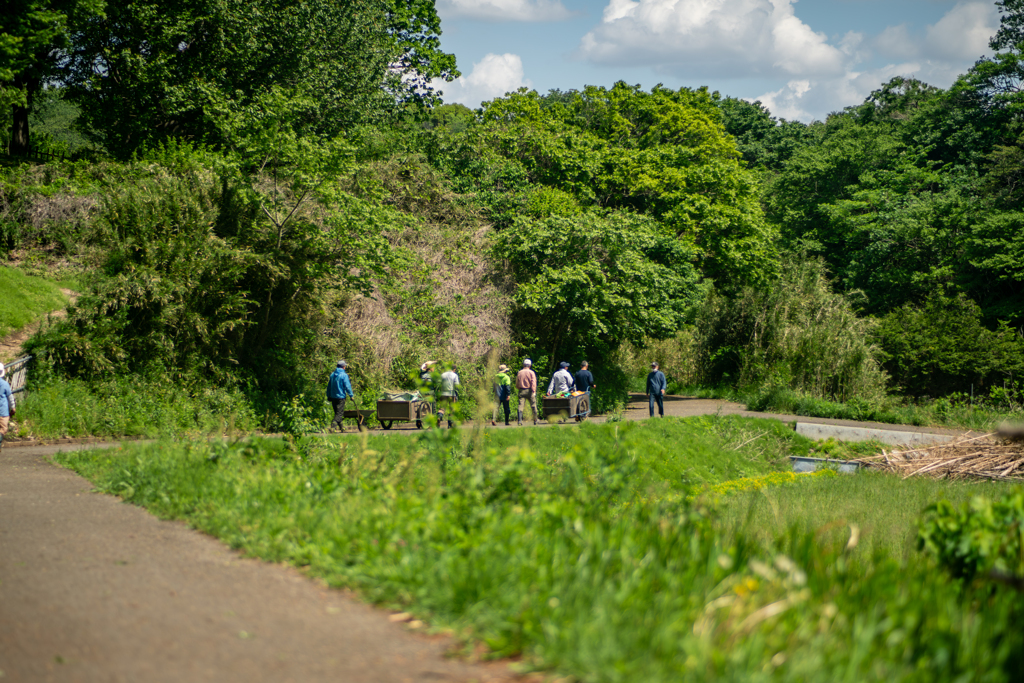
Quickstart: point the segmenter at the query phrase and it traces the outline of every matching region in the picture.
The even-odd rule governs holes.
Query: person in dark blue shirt
[[[347,362],[343,360],[338,362],[337,367],[330,377],[327,390],[327,396],[331,401],[334,412],[334,417],[329,428],[333,428],[336,424],[340,432],[344,430],[343,422],[346,400],[348,398],[354,398],[350,379],[346,371]]]
[[[593,375],[589,370],[589,363],[586,361],[582,361],[581,368],[575,375],[575,381],[576,389],[583,392],[590,393],[592,388],[596,387]]]
[[[659,364],[656,362],[651,362],[651,372],[647,375],[646,389],[649,399],[649,408],[650,416],[653,417],[655,401],[657,403],[660,417],[664,417],[663,398],[667,384],[665,376],[659,369]]]

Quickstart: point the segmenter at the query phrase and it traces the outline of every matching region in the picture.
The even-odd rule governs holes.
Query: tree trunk
[[[19,105],[12,105],[13,117],[10,146],[10,153],[13,155],[27,155],[30,150],[29,125],[29,111],[28,107]]]
[[[12,108],[12,120],[11,139],[9,152],[13,155],[27,155],[31,148],[29,125],[29,112],[36,93],[42,86],[42,80],[31,75],[19,74],[14,79],[14,86],[26,90],[26,105],[15,104]]]

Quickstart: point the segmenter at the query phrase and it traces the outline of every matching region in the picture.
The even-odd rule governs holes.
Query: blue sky
[[[456,55],[463,75],[456,83],[439,84],[447,100],[472,106],[524,85],[539,90],[580,88],[585,85],[610,85],[619,79],[648,88],[660,83],[673,88],[706,85],[727,95],[762,101],[777,116],[808,121],[862,101],[871,91],[895,75],[912,76],[944,88],[980,57],[991,52],[986,43],[999,25],[995,2],[940,0],[554,0],[436,0],[443,28],[442,48]]]

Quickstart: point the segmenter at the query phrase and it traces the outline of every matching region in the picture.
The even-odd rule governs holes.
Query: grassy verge
[[[139,436],[154,437],[187,434],[223,433],[228,430],[256,430],[258,421],[251,403],[237,390],[220,387],[188,387],[165,380],[159,381],[140,376],[127,376],[101,382],[49,378],[35,382],[18,404],[17,435],[44,438],[98,436]]]
[[[0,337],[3,337],[35,321],[47,313],[61,308],[67,301],[66,297],[62,294],[58,285],[41,277],[27,275],[18,269],[6,266],[0,266],[0,312]]]
[[[771,487],[736,492],[720,500],[715,523],[723,530],[742,529],[760,545],[768,547],[794,533],[798,535],[810,533],[828,543],[847,542],[852,524],[857,527],[858,539],[857,552],[870,556],[879,553],[912,563],[916,549],[916,524],[921,513],[930,503],[944,499],[959,505],[978,495],[997,496],[1014,488],[1003,482],[951,482],[919,477],[904,480],[887,474],[865,471],[854,475],[803,478],[799,486]]]
[[[495,656],[522,655],[522,666],[555,670],[585,681],[1013,680],[1021,667],[1023,601],[1007,588],[956,584],[917,555],[897,560],[883,548],[870,555],[847,552],[845,540],[794,532],[764,544],[750,528],[755,522],[725,523],[686,503],[685,496],[736,477],[771,473],[782,454],[808,446],[791,433],[775,432],[767,422],[727,417],[557,429],[457,432],[429,430],[415,437],[358,437],[327,440],[135,445],[116,452],[63,453],[59,460],[89,477],[101,488],[167,517],[179,518],[254,555],[301,566],[333,585],[356,587],[371,600],[408,609],[437,627],[450,628],[470,642],[484,642]]]
[[[943,398],[919,404],[914,404],[892,399],[875,402],[854,399],[844,403],[814,397],[782,387],[767,387],[745,397],[748,410],[807,416],[923,426],[939,426],[978,430],[989,430],[1010,419],[1020,419],[1024,413],[1015,397],[993,402],[989,397],[972,398],[963,396]]]

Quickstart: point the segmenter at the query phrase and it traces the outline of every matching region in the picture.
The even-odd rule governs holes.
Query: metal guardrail
[[[10,363],[5,366],[6,373],[5,378],[11,386],[12,392],[16,394],[25,391],[28,369],[28,364],[32,357],[30,356],[25,356]]]

